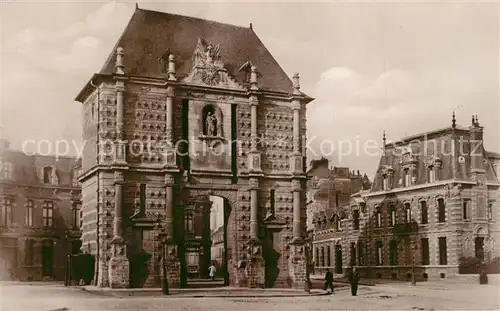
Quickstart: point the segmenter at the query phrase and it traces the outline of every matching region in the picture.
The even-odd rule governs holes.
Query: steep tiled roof
[[[177,15],[140,9],[136,9],[131,19],[100,72],[102,74],[110,74],[114,73],[115,52],[117,47],[122,47],[124,51],[124,58],[125,72],[132,75],[160,78],[165,76],[160,65],[160,59],[171,54],[175,55],[177,76],[182,77],[188,74],[192,68],[192,59],[199,37],[204,38],[215,45],[220,44],[221,49],[220,56],[229,74],[240,82],[244,79],[245,73],[239,71],[240,67],[249,61],[256,66],[260,74],[259,83],[260,89],[292,93],[292,82],[253,31],[249,28],[220,23],[197,18]]]

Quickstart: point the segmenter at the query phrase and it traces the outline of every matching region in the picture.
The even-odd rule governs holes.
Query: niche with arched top
[[[202,115],[201,122],[202,135],[208,137],[222,137],[222,114],[219,108],[212,104],[208,104],[203,107],[201,115]]]
[[[198,115],[198,139],[210,144],[212,148],[219,145],[220,142],[224,142],[227,140],[224,138],[223,127],[223,116],[221,108],[215,103],[208,103],[202,106],[199,106]]]

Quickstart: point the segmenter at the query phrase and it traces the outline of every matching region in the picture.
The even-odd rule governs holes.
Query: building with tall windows
[[[498,244],[500,238],[499,213],[500,191],[499,170],[500,154],[486,151],[483,145],[483,128],[474,115],[470,127],[457,126],[454,116],[450,127],[408,137],[392,143],[387,142],[384,134],[384,148],[371,189],[353,194],[349,203],[340,213],[331,215],[327,220],[335,229],[328,229],[331,233],[330,244],[324,248],[316,249],[315,258],[332,258],[329,265],[342,268],[336,272],[344,272],[347,266],[357,266],[364,277],[408,279],[414,275],[416,279],[446,278],[455,276],[459,271],[459,262],[470,258],[487,263],[499,257]],[[316,226],[324,225],[316,218]]]
[[[340,230],[340,222],[347,216],[342,211],[350,204],[351,194],[371,188],[371,183],[366,174],[362,175],[359,171],[355,171],[345,167],[330,167],[329,160],[325,158],[317,160],[312,160],[308,172],[307,211],[307,225],[308,231],[312,232],[312,248],[314,251],[312,264],[315,272],[322,273],[328,268],[332,268],[332,257],[329,255],[333,254],[332,235]],[[341,267],[337,267],[337,273],[342,270]]]
[[[81,219],[80,214],[80,186],[76,180],[79,170],[80,163],[76,158],[34,155],[28,155],[20,151],[10,149],[8,141],[2,140],[0,150],[0,280],[64,280],[65,259],[67,254],[80,252],[81,247],[80,238]]]

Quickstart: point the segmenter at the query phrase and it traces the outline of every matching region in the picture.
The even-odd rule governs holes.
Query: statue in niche
[[[217,125],[218,121],[216,115],[211,113],[212,112],[208,112],[206,119],[206,133],[204,133],[208,136],[217,136]]]
[[[253,168],[255,169],[260,168],[260,158],[259,156],[255,156],[253,159]]]
[[[203,135],[210,137],[213,137],[218,136],[222,133],[219,133],[220,120],[219,119],[215,112],[216,112],[214,106],[210,105],[206,105],[203,110],[202,117],[203,115]]]

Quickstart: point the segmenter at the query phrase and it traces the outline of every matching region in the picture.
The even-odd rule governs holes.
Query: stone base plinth
[[[115,256],[110,258],[108,271],[109,273],[109,288],[129,288],[129,261],[127,257],[123,255]]]
[[[162,270],[165,268],[169,287],[176,288],[180,287],[181,279],[181,267],[177,252],[177,245],[166,245],[166,258],[165,262],[162,262],[160,267],[161,279],[165,276],[165,272]],[[162,265],[165,264],[165,266]]]
[[[289,266],[289,271],[291,282],[291,287],[297,289],[306,289],[308,285],[307,282],[307,259],[305,249],[303,245],[299,244],[291,244],[291,253],[288,264]]]
[[[262,255],[262,246],[258,243],[250,243],[250,250],[245,271],[247,283],[247,287],[254,288],[265,288],[265,261]]]
[[[265,288],[265,263],[264,258],[260,255],[254,255],[249,259],[246,269],[247,287],[252,288]]]

